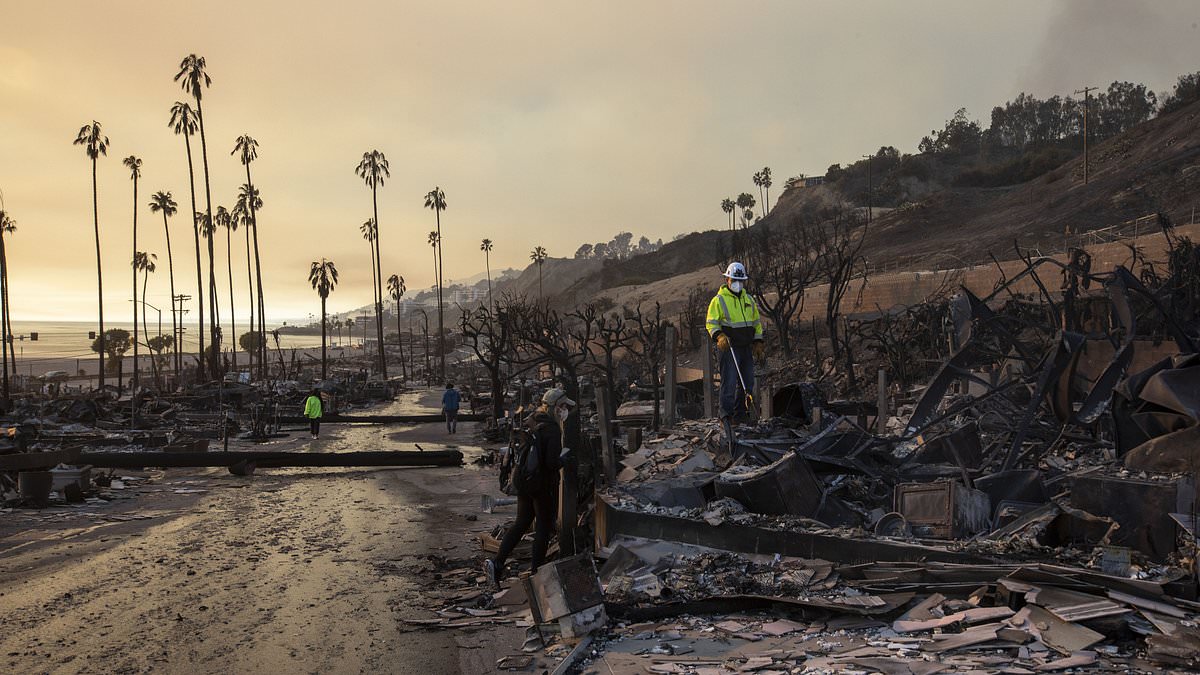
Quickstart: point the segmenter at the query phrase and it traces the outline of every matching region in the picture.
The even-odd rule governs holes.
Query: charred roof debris
[[[1200,253],[1164,223],[1168,262],[1160,269],[1131,247],[1132,265],[1097,272],[1087,251],[1073,249],[1063,258],[1018,251],[1020,271],[997,264],[1000,279],[990,293],[978,294],[963,286],[919,305],[842,319],[837,359],[799,358],[767,377],[767,415],[728,438],[715,419],[684,419],[652,431],[623,434],[615,427],[645,424],[658,415],[612,415],[601,406],[582,434],[595,462],[591,475],[582,476],[575,541],[591,541],[608,622],[584,640],[542,640],[580,672],[726,673],[754,671],[927,673],[968,669],[1017,673],[1100,667],[1145,671],[1200,666],[1196,493],[1200,441]],[[877,369],[892,374],[867,401],[852,398]],[[546,626],[517,608],[508,616],[519,625]],[[480,593],[478,607],[492,607],[492,594]],[[847,378],[842,363],[859,372]]]

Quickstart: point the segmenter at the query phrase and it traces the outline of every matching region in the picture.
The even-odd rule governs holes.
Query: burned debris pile
[[[209,452],[211,446],[231,438],[255,442],[285,437],[284,426],[300,409],[311,388],[296,381],[273,381],[251,384],[228,381],[182,387],[173,393],[142,389],[122,395],[111,389],[77,393],[29,394],[13,399],[9,412],[0,419],[0,498],[9,506],[38,506],[71,500],[78,494],[90,494],[100,469],[133,468],[148,466],[227,466],[240,473],[252,472],[255,466],[295,465],[297,461],[320,461],[318,456],[295,457],[288,453]],[[330,413],[392,399],[394,383],[371,381],[363,376],[323,382],[320,387]],[[460,462],[462,456],[432,457],[433,461]]]
[[[1197,313],[1185,291],[1196,284],[1196,248],[1167,232],[1171,265],[1162,277],[1147,263],[1135,274],[1123,267],[1096,274],[1086,253],[1073,250],[1069,262],[1024,256],[1025,267],[981,298],[963,286],[937,311],[904,313],[910,317],[943,317],[949,354],[919,388],[880,387],[879,402],[836,401],[828,386],[784,384],[770,393],[774,417],[726,431],[715,421],[679,422],[625,450],[613,481],[595,492],[595,538],[610,616],[625,622],[610,630],[606,662],[666,673],[859,668],[889,672],[936,672],[956,664],[984,668],[1005,663],[1011,673],[1058,670],[1102,663],[1138,669],[1199,665],[1195,486],[1200,465],[1200,369]],[[882,366],[925,348],[916,340],[860,352],[855,379],[862,379],[871,356]],[[745,651],[708,644],[721,634],[738,638]],[[830,620],[853,624],[831,644]],[[779,642],[782,620],[793,640]]]

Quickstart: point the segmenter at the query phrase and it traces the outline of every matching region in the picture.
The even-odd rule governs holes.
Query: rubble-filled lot
[[[581,672],[719,673],[734,672],[1031,672],[1093,670],[1149,672],[1200,667],[1195,486],[1200,418],[1200,368],[1189,278],[1177,274],[1197,253],[1188,241],[1176,241],[1170,274],[1091,271],[1082,251],[1065,263],[1029,257],[1027,268],[982,299],[963,288],[938,312],[909,312],[910,317],[940,316],[951,336],[951,354],[934,367],[924,385],[903,390],[881,381],[879,402],[828,400],[830,388],[801,383],[769,391],[773,417],[725,429],[717,420],[680,421],[655,433],[629,434],[635,445],[613,450],[612,482],[600,480],[580,523],[591,527],[606,624],[581,640],[567,635],[593,608],[579,607],[557,621],[563,633],[549,643]],[[510,590],[473,597],[475,609],[532,629],[554,625],[527,612],[493,606],[514,592]],[[535,598],[558,588],[539,571],[532,586]],[[1013,292],[1020,279],[1033,280],[1042,298]],[[891,345],[916,359],[922,346]],[[1046,269],[1063,278],[1051,292]],[[481,575],[465,574],[464,584],[482,585]]]

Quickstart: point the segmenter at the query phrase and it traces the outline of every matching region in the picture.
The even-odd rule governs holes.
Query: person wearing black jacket
[[[567,397],[563,389],[555,388],[546,392],[539,408],[526,419],[524,425],[536,438],[536,446],[539,452],[537,465],[539,469],[536,478],[518,489],[516,520],[506,533],[494,558],[485,561],[485,571],[490,582],[494,585],[504,578],[504,568],[508,557],[536,519],[532,550],[531,571],[536,571],[544,561],[550,537],[554,530],[557,514],[559,481],[563,455],[563,425],[576,403]]]

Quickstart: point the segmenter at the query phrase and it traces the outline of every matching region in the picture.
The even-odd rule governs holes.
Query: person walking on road
[[[720,351],[719,370],[721,379],[720,394],[721,418],[742,419],[748,414],[747,397],[753,393],[755,383],[754,360],[762,358],[765,347],[762,324],[758,307],[753,297],[745,288],[748,277],[744,264],[732,261],[724,273],[724,283],[709,304],[706,320],[706,328]],[[738,395],[738,387],[742,388],[742,396]]]
[[[323,415],[323,405],[319,390],[315,388],[306,400],[304,410],[304,415],[309,421],[311,438],[315,440],[319,435],[320,421]]]
[[[455,434],[457,427],[457,419],[461,403],[461,397],[459,392],[455,388],[454,383],[447,383],[446,388],[442,400],[442,410],[445,415],[446,424],[448,433]]]
[[[557,516],[560,473],[565,458],[571,451],[563,448],[564,424],[576,405],[560,387],[546,392],[538,409],[526,418],[523,427],[528,433],[528,442],[520,448],[514,448],[515,455],[512,470],[512,480],[517,493],[517,513],[515,522],[504,535],[495,558],[484,561],[485,572],[493,587],[503,578],[506,560],[536,519],[536,524],[532,548],[531,571],[536,571],[544,561],[550,537],[554,530]]]

